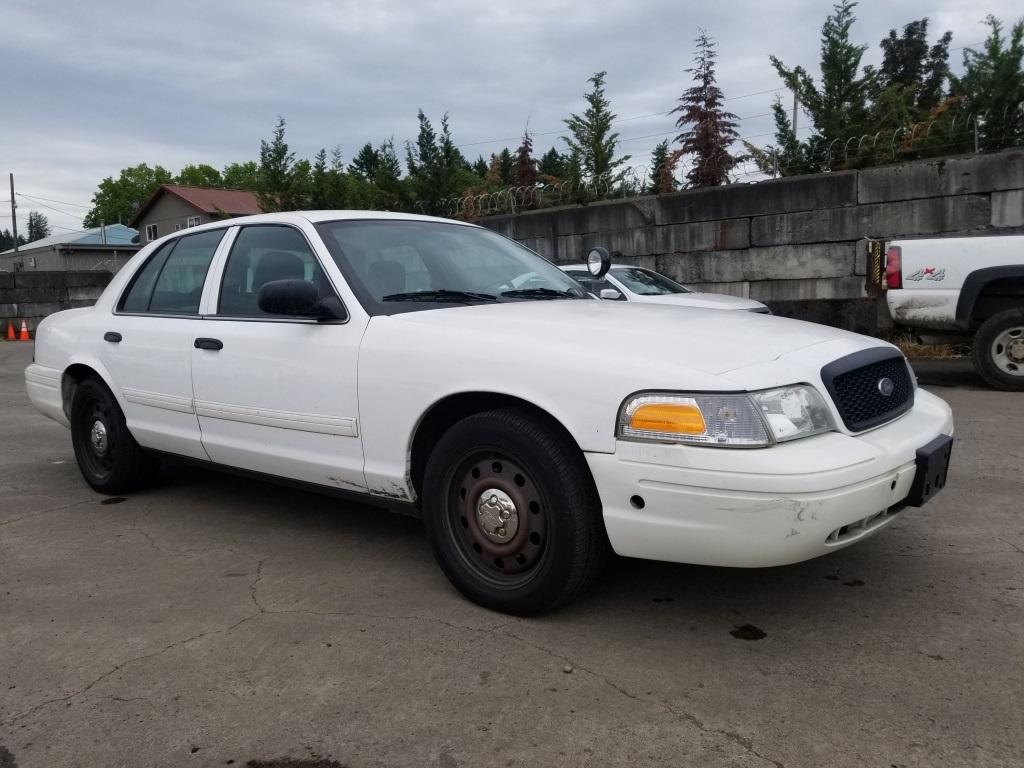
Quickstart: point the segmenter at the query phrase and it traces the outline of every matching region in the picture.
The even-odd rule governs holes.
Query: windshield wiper
[[[492,294],[446,289],[426,290],[391,294],[383,296],[381,300],[385,302],[404,301],[443,302],[455,302],[453,303],[480,301],[497,301],[497,297]]]
[[[544,287],[539,288],[519,289],[504,291],[500,295],[504,297],[519,298],[554,299],[571,298],[578,298],[576,294],[570,289],[562,291]]]

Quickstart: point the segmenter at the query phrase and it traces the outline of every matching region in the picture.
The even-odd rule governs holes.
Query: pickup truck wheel
[[[451,582],[465,596],[483,606],[511,614],[528,615],[548,610],[571,599],[595,581],[608,557],[609,547],[601,516],[600,500],[579,449],[568,437],[523,409],[503,409],[476,414],[460,421],[440,438],[427,464],[423,490],[424,524],[436,559]]]
[[[985,321],[977,331],[974,341],[973,353],[975,367],[984,380],[993,388],[1005,390],[1024,390],[1024,309],[1013,309],[998,313]]]
[[[123,413],[115,399],[103,382],[95,378],[88,378],[79,383],[73,396],[70,421],[73,447],[79,468],[85,480],[94,490],[108,494],[116,494],[140,489],[153,481],[159,469],[159,459],[143,450],[128,431]]]

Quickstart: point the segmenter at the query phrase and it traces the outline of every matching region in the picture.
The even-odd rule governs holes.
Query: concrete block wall
[[[867,238],[895,238],[1024,233],[1024,150],[1016,149],[990,155],[973,155],[690,191],[482,218],[478,223],[519,241],[558,264],[580,262],[595,244],[623,254],[619,261],[651,267],[695,288],[750,297],[767,303],[776,312],[869,333],[879,332],[889,324],[884,305],[867,283]]]
[[[9,322],[13,322],[16,330],[20,329],[21,320],[26,320],[29,330],[33,333],[40,320],[50,314],[61,310],[93,305],[113,276],[109,272],[87,271],[71,272],[22,271],[18,272],[0,272],[0,334],[5,334]]]

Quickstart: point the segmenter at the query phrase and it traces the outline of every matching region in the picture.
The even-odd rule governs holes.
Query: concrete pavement
[[[105,498],[90,491],[77,472],[67,431],[30,409],[21,380],[32,346],[0,343],[0,768],[47,766],[519,766],[1021,766],[1024,758],[1024,521],[1021,510],[1024,395],[986,391],[954,364],[928,364],[921,380],[955,407],[958,433],[949,487],[927,507],[908,511],[887,531],[853,548],[797,566],[745,571],[618,560],[596,590],[559,612],[537,619],[514,619],[477,608],[450,588],[431,558],[418,521],[312,494],[183,466],[166,467],[159,487],[127,498]]]

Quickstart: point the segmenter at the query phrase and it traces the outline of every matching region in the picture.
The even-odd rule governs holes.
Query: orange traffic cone
[[[14,330],[13,321],[9,321],[6,334],[6,340],[13,341],[17,338]]]
[[[26,321],[22,320],[18,341],[31,341],[30,337],[29,332]]]

